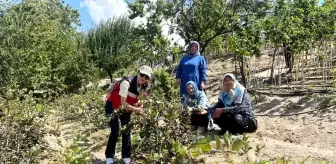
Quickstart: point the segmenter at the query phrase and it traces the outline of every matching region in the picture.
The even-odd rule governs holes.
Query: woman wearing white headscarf
[[[230,73],[228,73],[223,76],[222,90],[219,94],[218,102],[211,110],[207,111],[211,114],[215,124],[216,124],[222,129],[222,133],[228,131],[233,134],[239,133],[250,132],[255,132],[257,129],[257,121],[252,111],[252,104],[249,96],[245,87],[240,84],[236,79],[234,75]]]
[[[189,94],[188,93],[185,87],[188,81],[193,81],[197,86],[200,91],[204,90],[205,88],[206,80],[207,64],[205,58],[201,55],[199,51],[200,49],[199,43],[195,41],[191,41],[189,44],[189,54],[183,56],[177,68],[176,77],[176,81],[179,86],[180,84],[180,99],[182,104],[184,101],[184,97]]]

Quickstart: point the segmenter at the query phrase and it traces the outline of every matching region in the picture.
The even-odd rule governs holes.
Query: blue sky
[[[80,13],[80,20],[82,24],[82,27],[78,27],[79,30],[84,30],[84,31],[88,30],[91,26],[92,22],[93,23],[89,13],[86,8],[81,8],[80,5],[80,0],[65,0],[65,3],[70,5],[73,8],[79,11]]]
[[[80,13],[80,20],[82,24],[82,26],[77,28],[79,29],[77,30],[86,31],[95,24],[104,19],[115,16],[119,16],[126,13],[128,8],[125,0],[64,0],[65,4],[68,4],[73,8],[79,11]]]

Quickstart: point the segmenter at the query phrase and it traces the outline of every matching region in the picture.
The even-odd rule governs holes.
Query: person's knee
[[[254,118],[250,119],[249,120],[249,121],[246,131],[250,133],[253,133],[257,131],[258,127],[258,121]]]
[[[121,134],[125,136],[129,136],[131,132],[130,127],[127,126],[129,125],[124,125],[126,126],[123,126],[121,130]]]
[[[111,127],[111,134],[114,135],[118,135],[119,131],[119,128],[115,127]]]
[[[130,134],[130,130],[122,130],[122,135],[129,136]]]

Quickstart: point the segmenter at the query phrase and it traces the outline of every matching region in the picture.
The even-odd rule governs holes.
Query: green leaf
[[[242,139],[238,138],[234,140],[232,144],[232,150],[237,151],[239,150],[244,143],[244,141]]]
[[[72,156],[70,155],[69,154],[66,158],[66,163],[70,163],[72,160]]]
[[[203,136],[199,137],[196,141],[196,143],[201,144],[207,143],[207,138],[206,138]]]
[[[227,135],[224,135],[223,138],[225,144],[229,149],[230,145],[230,141]]]
[[[37,112],[39,113],[43,112],[43,104],[38,104],[36,107]]]
[[[221,144],[219,136],[215,135],[216,147],[216,149],[220,149]]]
[[[190,149],[199,148],[204,147],[202,146],[209,144],[207,143],[193,143],[195,144],[191,144],[188,148],[188,151]]]
[[[201,149],[203,153],[207,153],[211,152],[211,146],[208,142],[206,145],[205,143],[202,147],[201,145]]]
[[[212,140],[212,138],[209,134],[207,137],[207,141],[209,144]]]
[[[79,149],[79,147],[74,145],[75,146],[71,146],[70,148],[73,152],[77,152]]]
[[[191,151],[191,155],[192,157],[196,157],[202,154],[203,153],[199,150],[193,150],[195,151]]]

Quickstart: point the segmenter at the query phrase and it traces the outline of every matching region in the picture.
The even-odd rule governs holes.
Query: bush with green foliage
[[[67,90],[74,91],[81,87],[83,83],[93,76],[92,71],[95,70],[89,58],[83,37],[85,36],[77,32],[73,24],[79,25],[79,15],[78,11],[74,10],[69,6],[65,6],[61,1],[48,1],[31,0],[5,4],[1,3],[0,9],[3,10],[3,15],[0,19],[0,57],[1,61],[0,72],[0,84],[4,91],[9,88],[28,90],[26,92],[33,91],[47,93],[58,93]]]

